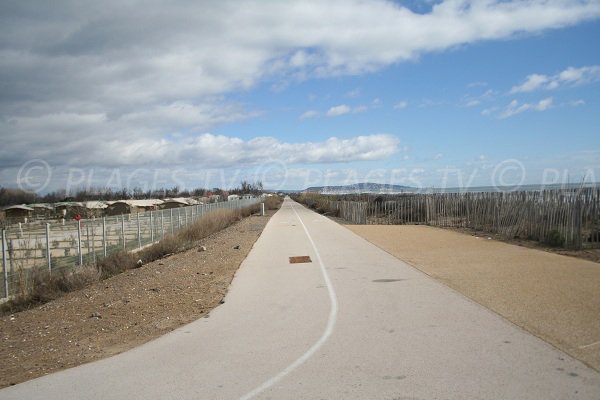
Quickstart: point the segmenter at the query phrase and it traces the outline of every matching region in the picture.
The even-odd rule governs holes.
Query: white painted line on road
[[[291,207],[303,228],[312,246],[328,290],[331,306],[326,328],[319,340],[306,352],[295,361],[284,369],[278,374],[268,380],[250,392],[241,397],[240,400],[248,400],[252,398],[276,384],[280,380],[305,362],[312,357],[317,350],[324,344],[332,333],[335,325],[338,311],[338,306],[336,294],[318,250],[308,230],[292,204]]]

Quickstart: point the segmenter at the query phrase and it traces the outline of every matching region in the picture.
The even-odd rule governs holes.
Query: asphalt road
[[[212,311],[210,315],[140,347],[117,356],[34,380],[0,391],[1,399],[334,399],[600,399],[600,374],[486,309],[379,249],[337,224],[286,199],[282,208],[271,220],[236,276],[223,305]],[[312,263],[289,264],[289,256],[310,256]]]

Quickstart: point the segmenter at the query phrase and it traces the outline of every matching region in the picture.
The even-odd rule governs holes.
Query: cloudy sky
[[[183,188],[236,186],[241,179],[262,180],[268,187],[293,189],[316,185],[352,183],[366,181],[428,187],[579,181],[583,178],[600,182],[600,0],[573,0],[319,1],[100,1],[52,1],[2,1],[0,12],[0,185],[43,192],[85,186],[154,188],[176,184]]]

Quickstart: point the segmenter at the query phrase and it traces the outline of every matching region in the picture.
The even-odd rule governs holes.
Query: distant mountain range
[[[332,186],[320,186],[310,187],[303,190],[267,190],[267,192],[294,193],[346,194],[357,194],[361,193],[384,194],[415,193],[458,193],[481,192],[511,192],[516,190],[521,191],[537,191],[548,190],[571,189],[594,188],[600,188],[600,182],[586,183],[549,184],[545,185],[539,184],[522,185],[517,187],[511,186],[504,187],[500,186],[456,187],[445,188],[425,187],[419,188],[408,186],[387,184],[369,183],[360,183],[348,185]]]
[[[357,184],[334,186],[323,186],[307,188],[302,192],[326,194],[337,194],[360,193],[375,193],[388,194],[410,192],[416,191],[416,188],[407,186],[375,183],[357,183]]]

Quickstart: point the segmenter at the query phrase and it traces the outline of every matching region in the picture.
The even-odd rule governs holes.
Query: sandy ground
[[[0,318],[0,387],[18,383],[53,372],[117,354],[158,337],[178,327],[202,317],[209,317],[208,312],[220,304],[236,271],[251,249],[273,212],[269,211],[266,217],[251,216],[199,242],[197,247],[189,251],[174,255],[113,277],[80,291],[74,292],[35,309]],[[198,251],[203,245],[207,251]]]
[[[588,261],[491,240],[486,236],[474,236],[427,226],[347,225],[349,229],[376,245],[502,316],[592,367],[600,372],[600,264]]]

